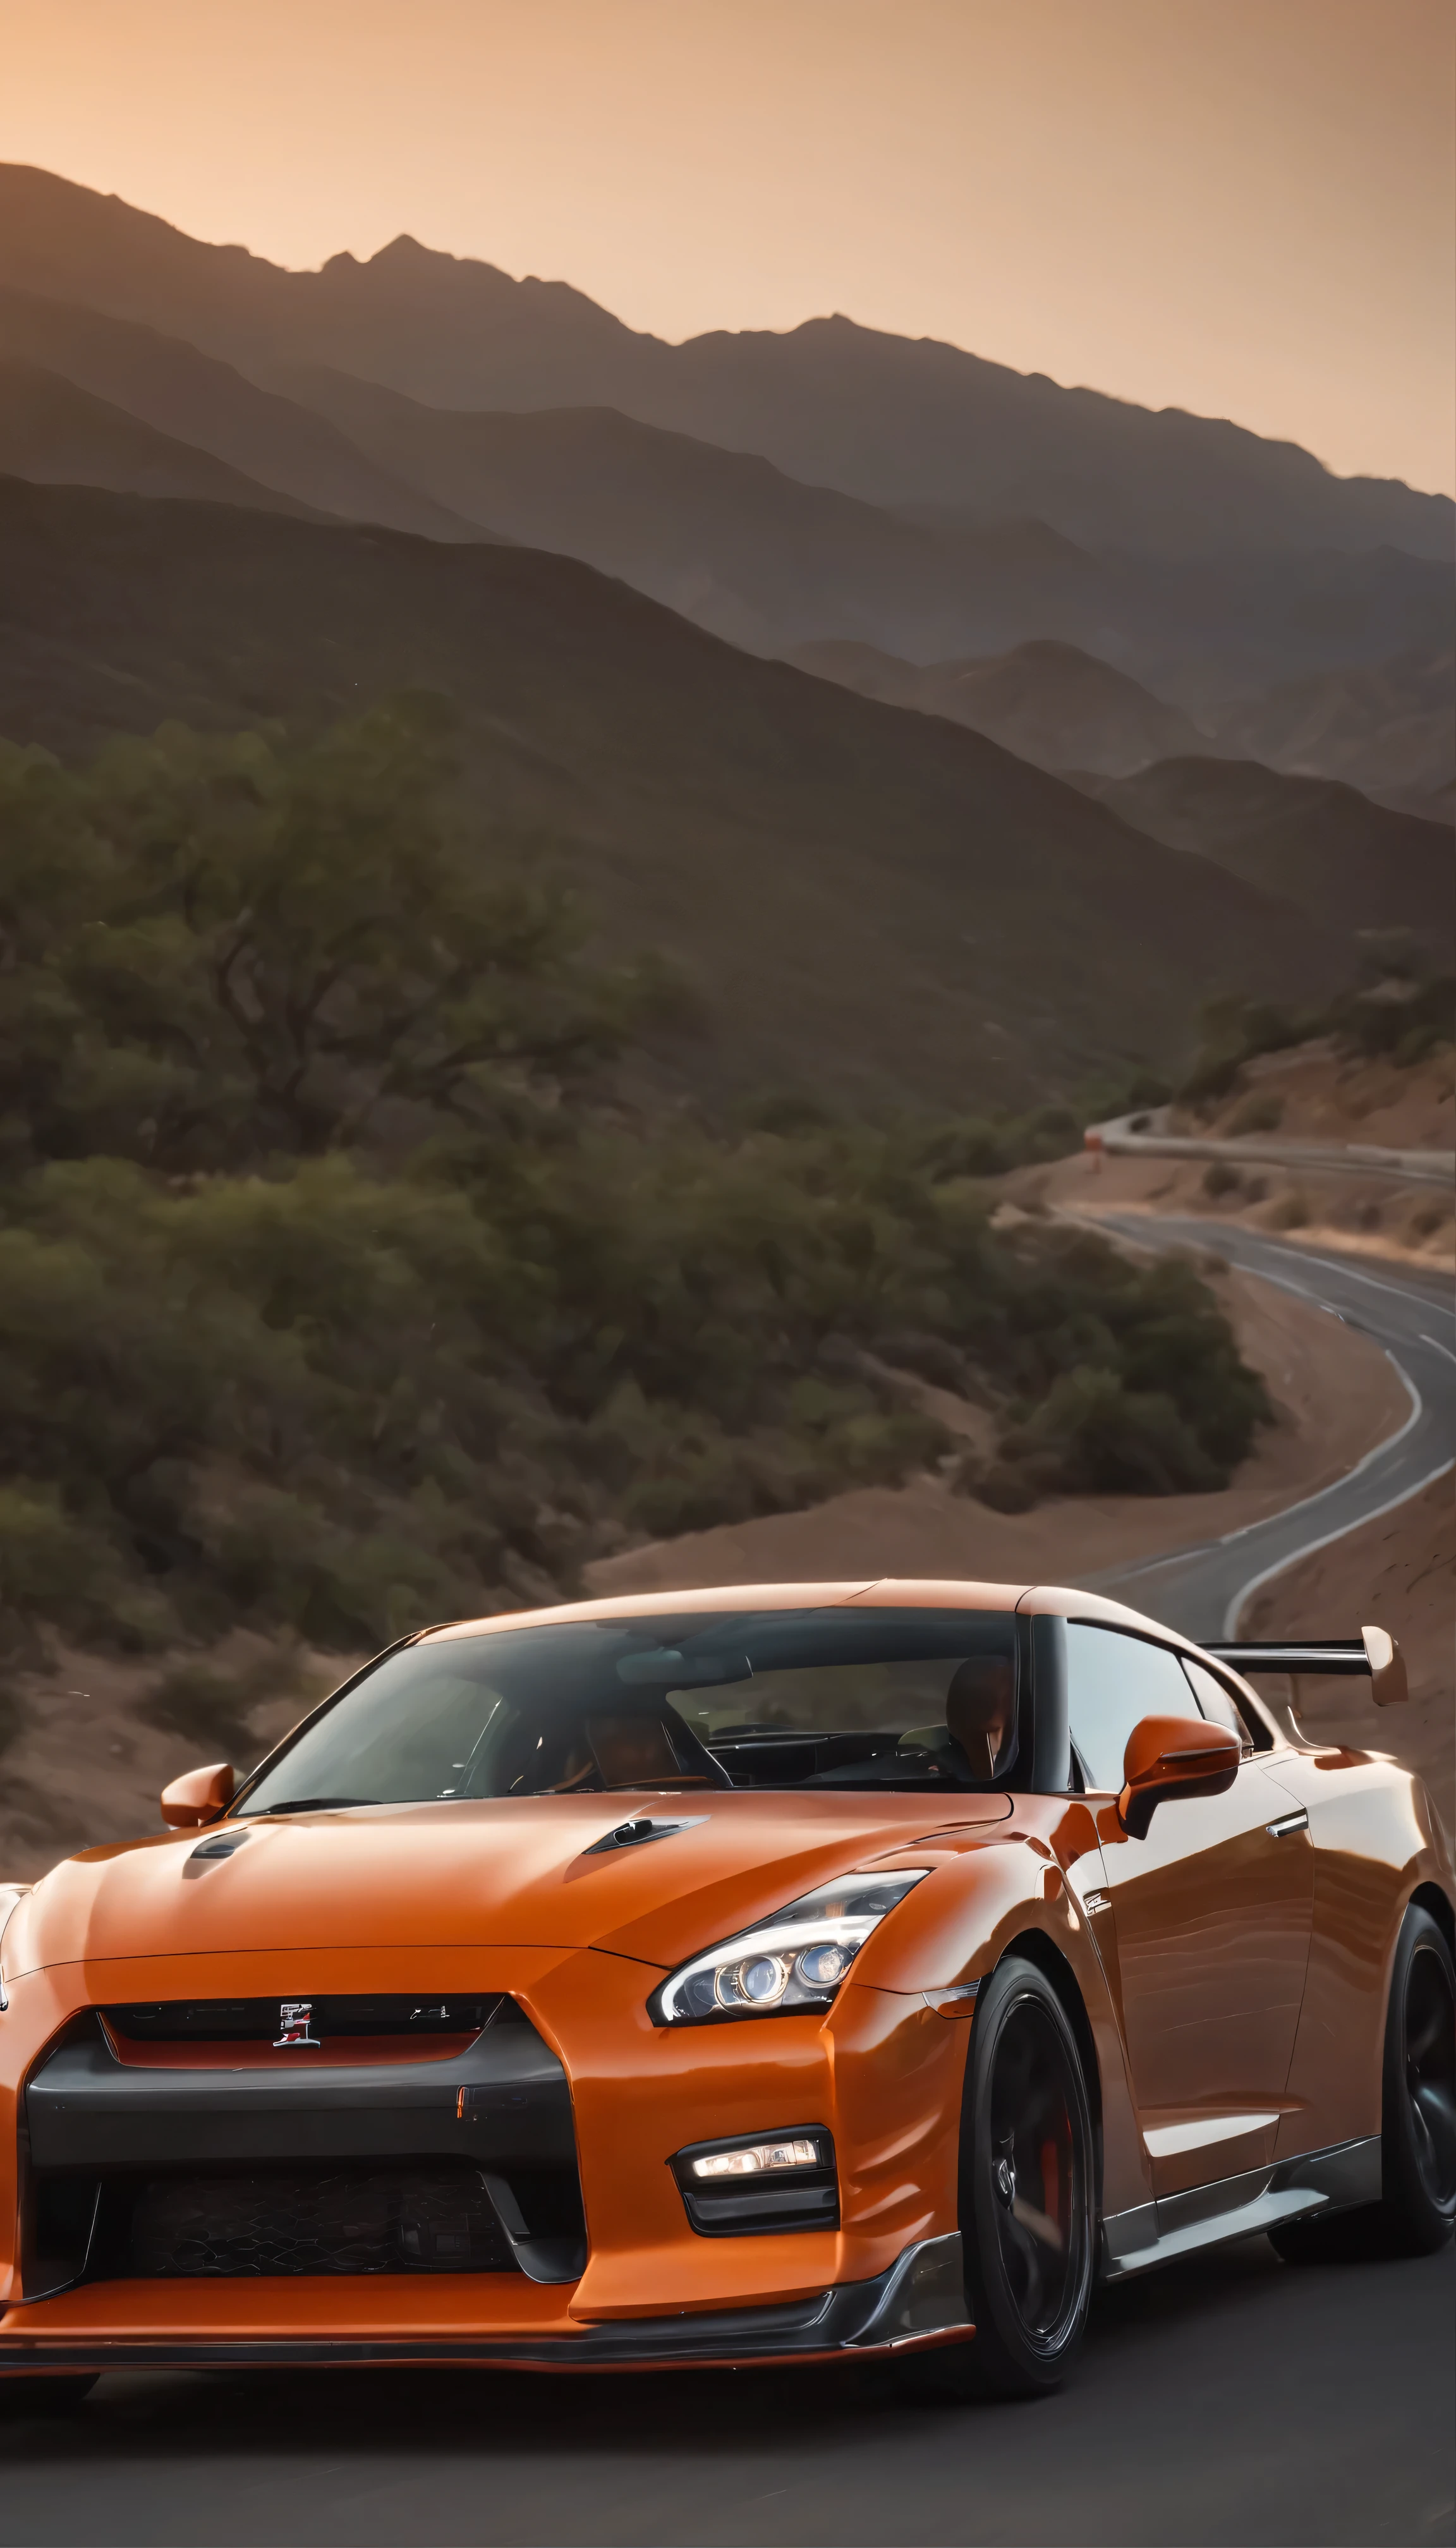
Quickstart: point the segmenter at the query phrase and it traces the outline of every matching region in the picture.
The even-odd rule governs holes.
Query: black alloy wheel
[[[1426,1910],[1412,1904],[1406,1913],[1394,1955],[1384,2048],[1382,2118],[1382,2201],[1352,2213],[1295,2221],[1270,2233],[1275,2248],[1289,2262],[1344,2261],[1361,2255],[1430,2253],[1446,2243],[1456,2220],[1456,1967],[1448,1942]]]
[[[1448,1943],[1428,1913],[1413,1905],[1407,1913],[1396,1949],[1385,2047],[1382,2146],[1384,2182],[1383,2211],[1394,2243],[1405,2253],[1430,2252],[1445,2242],[1456,2220],[1456,1968]]]
[[[1014,1955],[1005,1957],[981,1993],[972,2023],[961,2133],[960,2216],[968,2310],[976,2328],[975,2342],[939,2360],[959,2386],[1005,2395],[1040,2395],[1058,2386],[1083,2334],[1094,2280],[1094,2136],[1082,2066],[1069,2019],[1055,1990],[1038,1966]]]

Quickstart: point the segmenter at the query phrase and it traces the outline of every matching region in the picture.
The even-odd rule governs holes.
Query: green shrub
[[[1203,1190],[1212,1200],[1238,1192],[1241,1183],[1239,1171],[1229,1163],[1221,1159],[1214,1159],[1206,1168],[1202,1181]]]
[[[1156,1495],[1207,1490],[1227,1484],[1227,1470],[1209,1453],[1168,1393],[1133,1390],[1113,1371],[1084,1368],[1062,1376],[1033,1419],[1008,1444],[1032,1459],[1043,1482],[1068,1493],[1113,1493]]]
[[[1076,1146],[1081,1117],[1061,1104],[1000,1126],[943,1118],[847,1125],[805,1101],[762,1103],[724,1130],[680,1115],[642,1124],[611,1076],[611,1057],[652,1006],[654,968],[594,969],[535,844],[455,837],[441,740],[413,707],[294,747],[278,734],[129,741],[77,775],[35,754],[0,753],[0,913],[12,958],[0,975],[11,1147],[0,1155],[0,1406],[14,1481],[0,1498],[0,1607],[13,1647],[46,1625],[141,1649],[242,1625],[325,1647],[369,1647],[435,1618],[555,1598],[602,1547],[796,1506],[953,1458],[956,1445],[897,1375],[908,1371],[1001,1409],[1026,1437],[974,1491],[1028,1498],[1047,1480],[1143,1482],[1228,1472],[1268,1410],[1211,1295],[1188,1266],[1138,1264],[1049,1216],[995,1230],[980,1180],[1008,1163]],[[158,1684],[150,1702],[178,1730],[240,1728],[246,1694],[197,1677]]]
[[[1275,1095],[1257,1093],[1248,1097],[1236,1110],[1228,1127],[1229,1138],[1241,1138],[1272,1132],[1278,1129],[1283,1119],[1284,1105],[1282,1098]]]
[[[1003,1459],[992,1464],[971,1490],[978,1500],[994,1510],[1009,1514],[1016,1514],[1031,1509],[1039,1500],[1038,1480],[1028,1467]]]

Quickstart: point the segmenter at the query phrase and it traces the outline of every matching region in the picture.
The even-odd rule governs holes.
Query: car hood
[[[8,1972],[78,1961],[278,1950],[425,1946],[599,1948],[667,1967],[838,1874],[931,1840],[953,1850],[1011,1813],[1009,1797],[693,1791],[435,1803],[250,1820],[89,1851],[52,1869],[19,1910],[5,1946]],[[684,1826],[661,1839],[599,1853],[592,1845],[636,1817]],[[198,1858],[199,1846],[245,1831],[232,1856]]]

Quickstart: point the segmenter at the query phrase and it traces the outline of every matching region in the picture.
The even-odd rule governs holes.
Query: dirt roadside
[[[1080,1153],[1046,1165],[1015,1170],[1001,1182],[1006,1197],[1023,1208],[1146,1211],[1231,1223],[1275,1234],[1288,1243],[1375,1255],[1434,1273],[1456,1267],[1456,1213],[1451,1192],[1427,1183],[1402,1183],[1387,1172],[1364,1174],[1286,1168],[1252,1155],[1246,1164],[1171,1157]],[[1217,1106],[1174,1109],[1169,1131],[1228,1140],[1270,1138],[1449,1151],[1456,1143],[1456,1109],[1449,1047],[1404,1069],[1388,1059],[1343,1059],[1328,1038],[1245,1063],[1234,1091]]]
[[[1390,1753],[1422,1773],[1451,1831],[1456,1821],[1456,1709],[1453,1705],[1453,1611],[1456,1607],[1456,1476],[1449,1474],[1398,1508],[1297,1563],[1255,1597],[1239,1625],[1249,1638],[1328,1634],[1330,1618],[1386,1625],[1401,1641],[1410,1674],[1410,1697],[1408,1707],[1380,1713],[1371,1706],[1366,1685],[1360,1681],[1302,1681],[1297,1697],[1297,1722],[1314,1740]],[[1289,1684],[1270,1683],[1270,1695],[1285,1699]]]

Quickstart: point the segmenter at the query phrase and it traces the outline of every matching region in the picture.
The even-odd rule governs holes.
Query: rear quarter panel
[[[1316,1863],[1313,1930],[1306,1987],[1288,2084],[1291,2111],[1283,2118],[1276,2148],[1279,2157],[1380,2133],[1384,2032],[1393,1954],[1406,1908],[1417,1885],[1433,1882],[1450,1900],[1455,1890],[1449,1843],[1422,1781],[1384,1756],[1343,1749],[1280,1752],[1274,1765],[1279,1780],[1308,1808]]]

